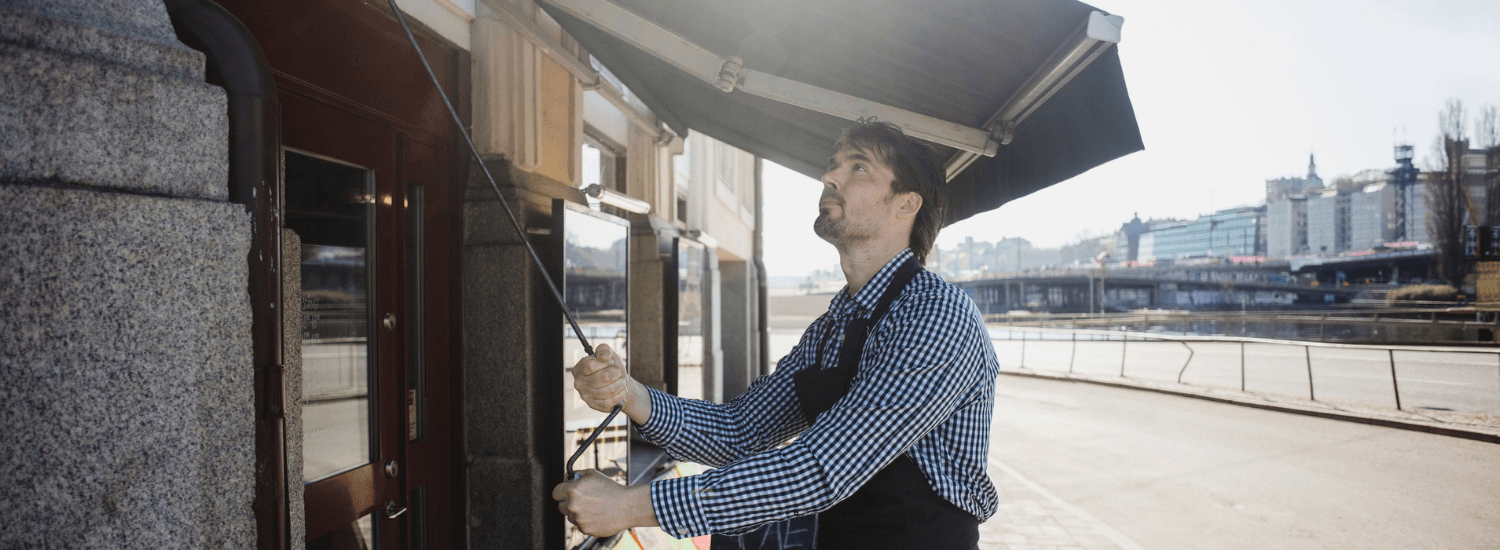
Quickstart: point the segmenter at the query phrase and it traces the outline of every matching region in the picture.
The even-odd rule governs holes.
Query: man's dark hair
[[[929,145],[908,136],[897,125],[871,120],[861,120],[845,129],[835,144],[836,151],[846,146],[863,150],[873,155],[877,161],[889,167],[894,175],[892,193],[916,192],[923,198],[923,204],[916,216],[909,238],[909,247],[920,262],[924,263],[945,220],[947,204],[947,193],[943,164],[937,152]]]

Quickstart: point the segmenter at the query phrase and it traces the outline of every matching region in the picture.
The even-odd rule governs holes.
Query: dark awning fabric
[[[1073,0],[612,0],[617,4],[721,56],[740,56],[745,67],[850,95],[977,128],[982,126],[1043,62],[1086,21],[1093,7]],[[950,182],[950,225],[1144,148],[1121,71],[1117,46],[1109,49],[1019,126],[1013,140],[994,157],[982,157]],[[694,130],[817,179],[823,174],[835,140],[850,121],[737,91],[727,93],[541,1],[540,5],[680,136]],[[955,150],[938,145],[945,158]]]

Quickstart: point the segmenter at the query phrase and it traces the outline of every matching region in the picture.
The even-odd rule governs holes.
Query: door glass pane
[[[367,515],[347,525],[306,543],[307,550],[376,550],[379,546],[378,541],[375,536],[375,530],[376,524],[373,515]]]
[[[705,395],[703,385],[704,349],[703,326],[704,298],[704,248],[699,244],[679,238],[677,263],[678,299],[678,392],[680,396],[695,399],[703,399]]]
[[[373,184],[369,170],[287,150],[285,157],[285,225],[301,237],[303,425],[304,481],[311,482],[369,463],[375,456],[371,402],[374,360],[372,320],[372,276]]]
[[[568,309],[572,311],[585,336],[594,348],[605,343],[623,357],[628,357],[627,343],[628,253],[629,226],[624,220],[610,215],[589,211],[567,204],[563,213],[564,258],[563,290]],[[577,471],[595,469],[622,482],[628,478],[629,433],[625,415],[619,415],[580,457],[574,466]],[[570,457],[597,428],[607,414],[594,411],[583,402],[574,389],[571,373],[564,370],[565,410],[564,458]],[[566,320],[558,320],[564,324],[564,369],[568,368],[587,355]],[[584,536],[569,524],[569,549],[582,542]]]

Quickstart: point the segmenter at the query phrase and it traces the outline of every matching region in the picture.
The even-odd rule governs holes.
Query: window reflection
[[[373,190],[368,170],[287,150],[286,155],[286,225],[301,237],[303,425],[303,479],[310,482],[369,463],[372,456],[371,373],[374,362],[370,352],[371,270],[372,260],[368,245],[372,228]]]

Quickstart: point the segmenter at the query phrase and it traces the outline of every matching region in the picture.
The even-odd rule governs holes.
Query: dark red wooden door
[[[256,36],[271,63],[280,93],[285,167],[285,226],[299,232],[304,245],[301,261],[304,272],[304,326],[303,330],[305,499],[309,547],[459,548],[463,531],[462,390],[458,308],[461,196],[468,163],[439,97],[384,3],[353,0],[220,0]],[[467,112],[468,54],[418,29],[418,41],[461,112]],[[287,472],[295,480],[304,472]]]

